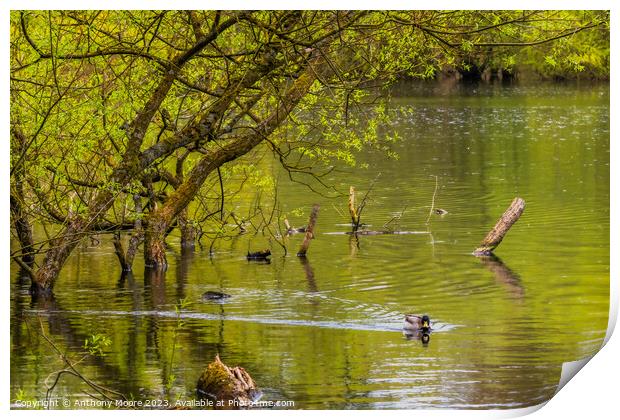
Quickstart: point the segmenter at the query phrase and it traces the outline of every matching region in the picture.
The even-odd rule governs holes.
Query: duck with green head
[[[416,315],[406,314],[403,328],[406,330],[413,331],[421,331],[426,333],[431,330],[431,325],[430,318],[426,315]]]

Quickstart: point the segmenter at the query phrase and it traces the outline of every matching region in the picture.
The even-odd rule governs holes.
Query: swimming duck
[[[427,332],[431,330],[431,324],[430,319],[427,314],[422,316],[409,314],[405,315],[404,330]]]
[[[248,252],[246,256],[247,260],[268,260],[268,259],[271,254],[270,249],[266,249],[262,251],[252,252]]]
[[[438,215],[442,216],[448,214],[448,211],[445,210],[440,208],[436,208],[438,209],[435,209],[435,213]]]
[[[221,300],[226,299],[231,297],[231,295],[222,292],[212,291],[206,291],[202,296],[203,299],[208,300]]]

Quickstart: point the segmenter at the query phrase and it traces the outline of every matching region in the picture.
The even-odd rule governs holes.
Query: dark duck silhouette
[[[249,260],[265,261],[269,259],[271,252],[268,248],[266,250],[254,252],[248,252],[246,257],[248,261]]]
[[[221,300],[226,299],[231,297],[231,295],[222,292],[212,291],[206,291],[202,296],[203,299],[208,300]]]

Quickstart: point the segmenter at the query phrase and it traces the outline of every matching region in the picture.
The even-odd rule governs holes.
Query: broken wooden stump
[[[240,367],[229,367],[222,362],[217,354],[214,361],[208,365],[198,380],[197,385],[197,395],[198,399],[208,400],[213,401],[212,407],[216,409],[236,409],[249,407],[253,401],[255,401],[260,394],[254,381],[244,368]]]
[[[298,257],[305,257],[308,249],[310,245],[310,241],[314,238],[314,228],[318,217],[318,213],[320,208],[320,204],[314,204],[310,215],[308,224],[305,230],[305,234],[304,239],[297,254]]]
[[[354,230],[357,230],[359,226],[360,221],[359,216],[359,214],[355,205],[355,188],[352,186],[350,186],[349,195],[349,199],[348,203],[349,211],[351,218],[351,222]]]
[[[492,255],[494,249],[499,245],[510,228],[520,217],[524,210],[525,206],[525,201],[518,197],[514,199],[509,207],[500,218],[492,230],[487,235],[477,249],[472,253],[477,256]]]

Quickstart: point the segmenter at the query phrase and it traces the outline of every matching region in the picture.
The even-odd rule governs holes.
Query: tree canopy
[[[177,226],[190,245],[200,224],[214,219],[220,226],[233,215],[224,208],[224,183],[229,175],[252,167],[247,155],[260,149],[269,151],[293,177],[303,175],[317,179],[336,164],[355,164],[355,152],[366,146],[389,152],[393,137],[380,130],[390,120],[377,96],[386,93],[380,88],[404,77],[429,79],[450,68],[463,73],[509,71],[528,64],[547,76],[582,74],[603,78],[609,70],[609,13],[602,11],[42,11],[13,11],[11,15],[11,219],[22,249],[13,256],[32,277],[34,292],[50,291],[64,262],[79,241],[91,233],[132,231],[124,268],[129,269],[138,245],[143,241],[146,265],[165,268],[164,239]],[[41,245],[32,243],[32,221],[56,227]],[[32,256],[43,252],[41,262]]]

